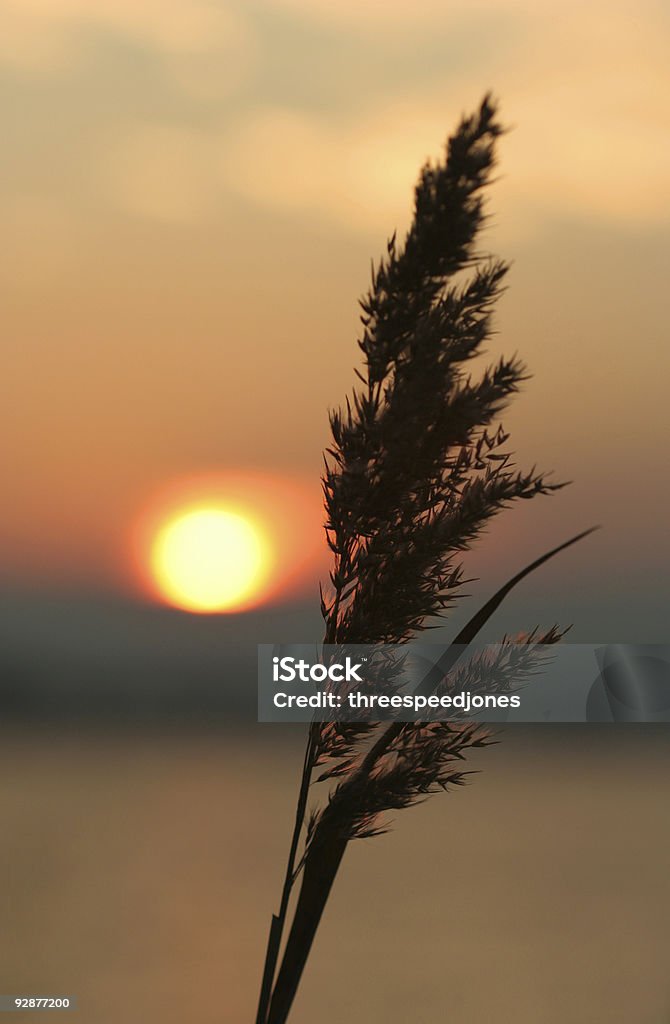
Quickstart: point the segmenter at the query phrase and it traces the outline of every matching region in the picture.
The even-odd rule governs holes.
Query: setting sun
[[[262,529],[252,519],[224,507],[209,506],[192,508],[174,516],[159,529],[152,545],[151,566],[156,583],[165,600],[178,607],[195,612],[221,612],[237,610],[251,603],[263,588],[271,559],[269,543]]]
[[[271,473],[264,470],[231,468],[199,473],[169,481],[148,496],[129,525],[127,537],[129,567],[138,596],[192,612],[205,613],[238,613],[263,605],[292,601],[318,590],[318,580],[327,570],[327,546],[323,543],[321,489],[297,475]]]

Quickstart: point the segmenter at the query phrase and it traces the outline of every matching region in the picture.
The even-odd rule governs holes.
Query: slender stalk
[[[285,1024],[287,1019],[328,898],[347,845],[347,838],[331,835],[320,848],[318,856],[306,858],[300,891],[284,954],[273,992],[266,1024]]]
[[[278,914],[272,916],[264,965],[256,1020],[256,1024],[266,1024],[268,1010],[275,972],[292,889],[296,878],[296,861],[301,831],[304,823],[311,780],[314,767],[317,735],[319,723],[314,721],[310,726],[305,752],[302,772],[297,801],[295,818]],[[341,586],[337,586],[333,604],[330,610],[330,617],[323,643],[334,643],[334,632],[341,595]]]
[[[272,917],[269,934],[256,1019],[256,1024],[265,1024],[281,941],[290,899],[291,892],[295,878],[296,861],[300,835],[305,816],[313,765],[314,737],[314,725],[311,725],[305,751],[301,780],[296,807],[295,821],[292,835],[278,914]]]

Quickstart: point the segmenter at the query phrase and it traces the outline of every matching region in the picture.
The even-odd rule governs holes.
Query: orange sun
[[[218,506],[200,506],[183,511],[167,521],[158,531],[151,549],[151,566],[158,588],[169,603],[187,610],[199,612],[219,612],[239,609],[258,596],[264,585],[271,563],[271,553],[268,539],[260,526],[249,517],[227,508]]]
[[[323,559],[320,493],[312,482],[306,483],[301,478],[258,471],[235,471],[200,474],[173,481],[156,494],[139,514],[129,536],[135,579],[143,594],[191,613],[236,613],[265,603],[291,600],[303,592],[315,593]]]

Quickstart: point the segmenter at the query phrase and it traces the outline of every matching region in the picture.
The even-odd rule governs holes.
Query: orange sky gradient
[[[127,0],[8,0],[0,17],[0,67],[5,159],[0,205],[5,235],[0,266],[3,349],[0,460],[5,496],[0,512],[0,570],[10,584],[88,586],[144,596],[135,538],[164,495],[203,476],[236,488],[242,478],[263,509],[270,501],[290,559],[267,599],[282,600],[315,590],[327,564],[320,546],[320,456],[327,439],[327,409],[340,403],[354,381],[359,297],[388,234],[409,224],[412,186],[423,160],[439,153],[448,130],[492,87],[511,131],[500,144],[500,178],[490,191],[491,224],[484,245],[514,263],[490,355],[519,351],[535,376],[504,419],[522,463],[552,467],[575,484],[558,495],[507,516],[476,557],[502,569],[594,522],[606,526],[565,569],[611,582],[646,572],[653,590],[667,573],[668,344],[666,299],[670,234],[670,124],[669,14],[661,3],[443,2],[330,3],[325,0],[260,0],[238,3],[173,0],[138,5]]]

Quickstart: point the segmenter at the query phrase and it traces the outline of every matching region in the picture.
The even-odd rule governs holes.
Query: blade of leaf
[[[444,653],[419,684],[414,692],[420,695],[429,695],[465,652],[467,648],[513,588],[531,573],[559,553],[600,528],[596,526],[584,531],[539,557],[506,582],[472,617],[458,634]]]

